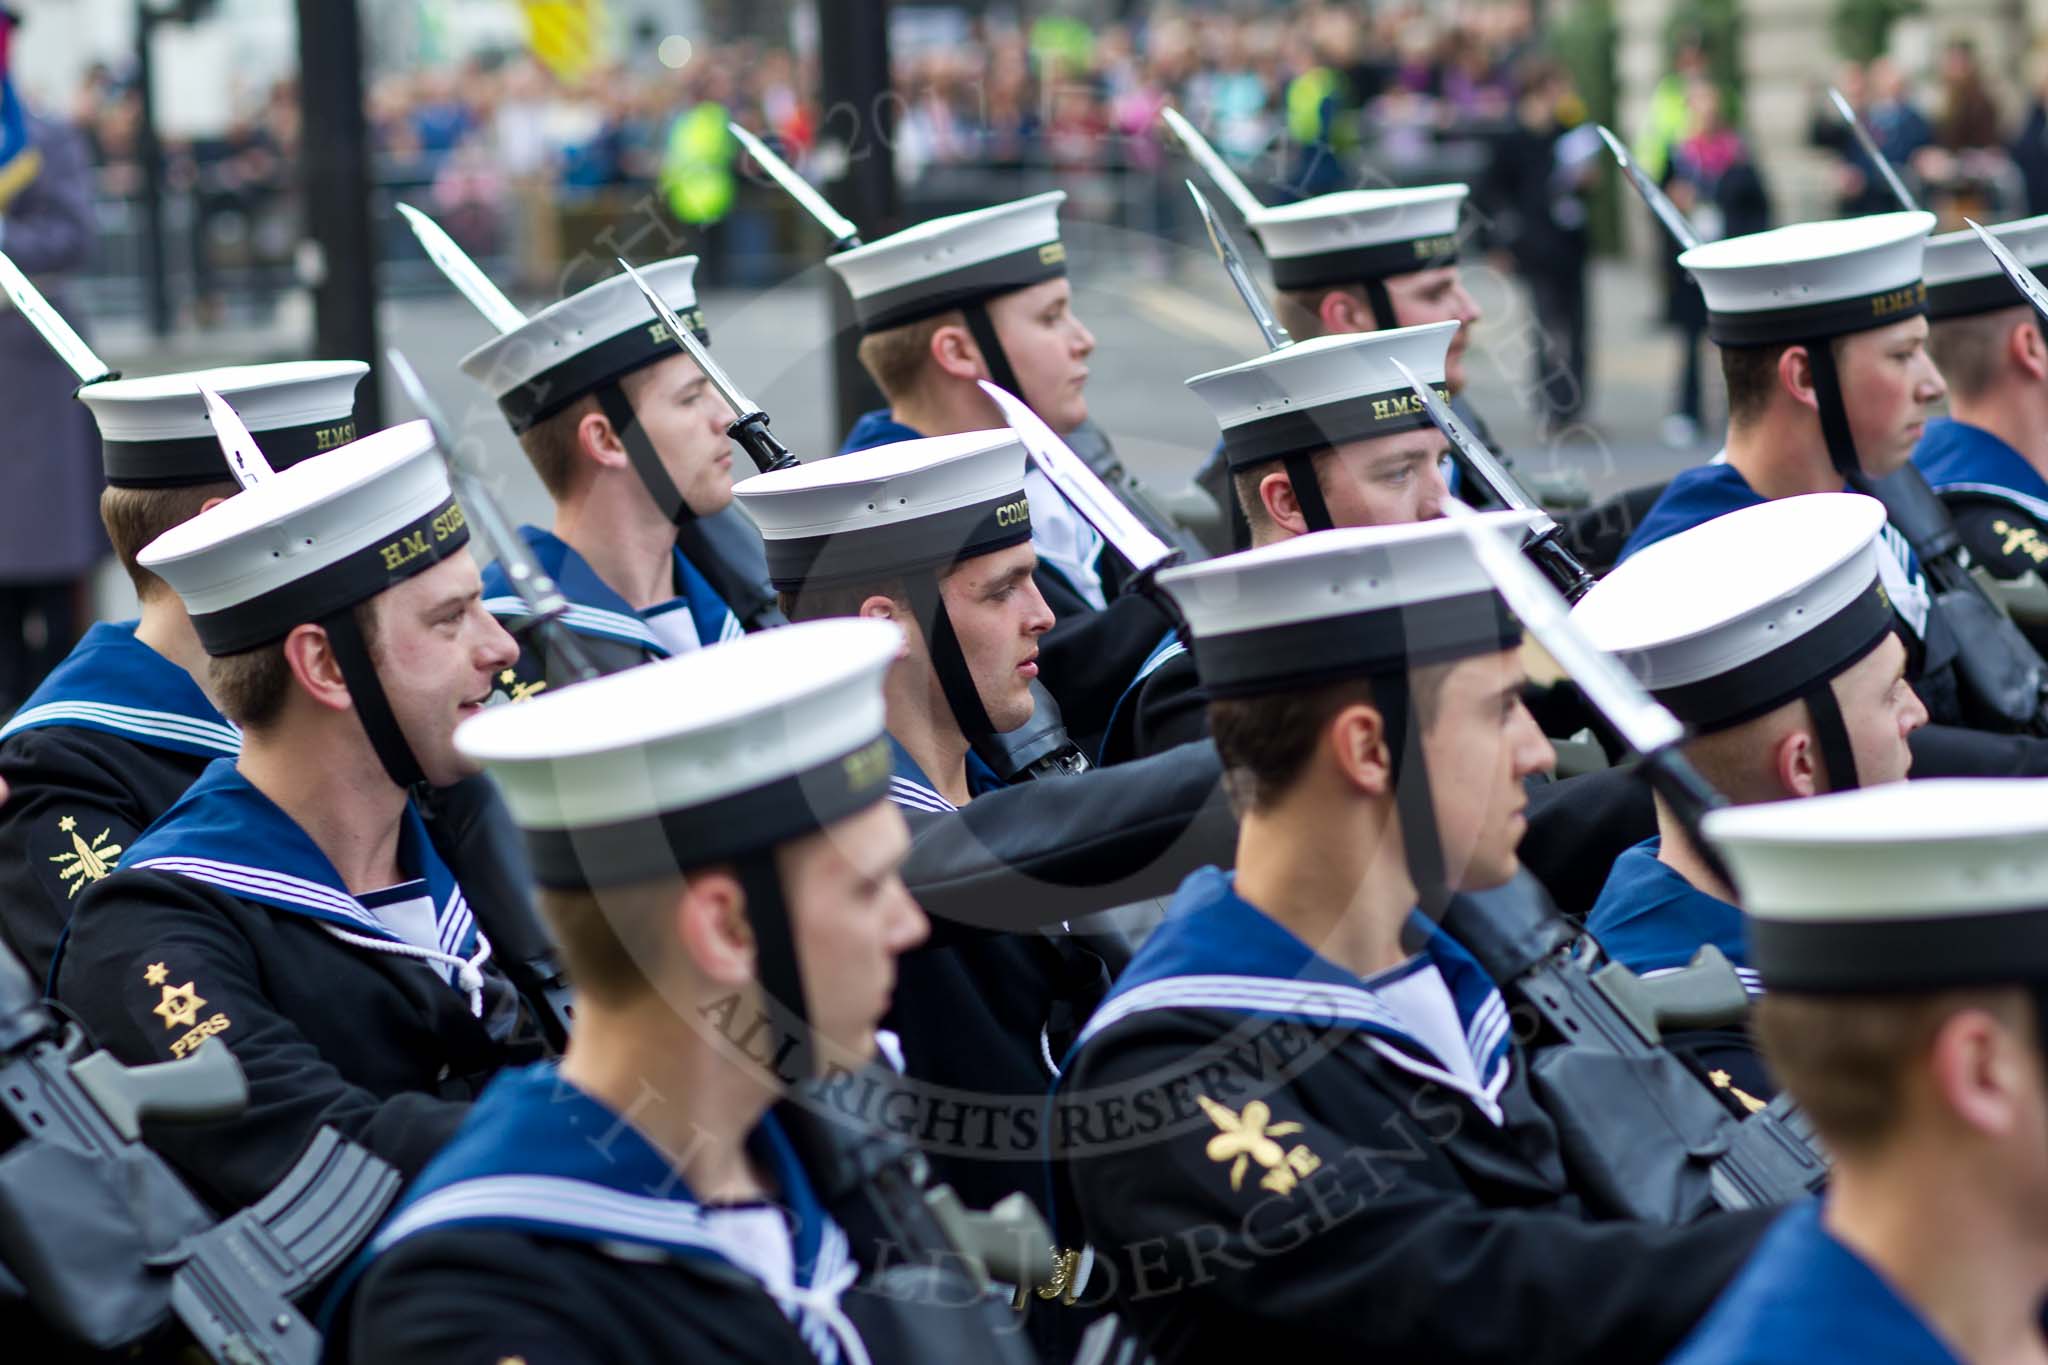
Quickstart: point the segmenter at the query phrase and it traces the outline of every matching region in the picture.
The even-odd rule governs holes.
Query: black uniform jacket
[[[1335,966],[1236,896],[1221,872],[1198,872],[1085,1031],[1049,1106],[1054,1148],[1063,1154],[1094,1262],[1080,1300],[1109,1299],[1148,1336],[1159,1361],[1333,1359],[1476,1362],[1659,1362],[1704,1312],[1768,1223],[1765,1214],[1721,1215],[1683,1230],[1587,1220],[1567,1182],[1553,1125],[1529,1093],[1502,999],[1469,955],[1438,931],[1417,958],[1370,982]],[[1427,966],[1439,970],[1471,1055],[1470,1078],[1440,1060],[1376,994],[1394,979]]]
[[[840,1333],[858,1332],[847,1319],[832,1320],[855,1270],[848,1238],[821,1208],[793,1151],[771,1119],[758,1128],[751,1147],[778,1187],[772,1207],[790,1229],[792,1276],[779,1282],[699,1204],[666,1159],[618,1114],[561,1079],[551,1066],[507,1072],[478,1101],[471,1120],[410,1189],[346,1284],[329,1358],[373,1365],[498,1365],[511,1358],[533,1365],[667,1365],[703,1361],[790,1365],[848,1359]]]
[[[20,958],[39,983],[46,980],[59,937],[84,891],[116,869],[138,835],[177,800],[213,759],[239,753],[240,733],[215,710],[188,673],[134,637],[136,622],[96,624],[0,731],[0,775],[12,791],[0,814],[0,887],[0,940]]]
[[[412,1176],[454,1130],[478,1087],[502,1065],[541,1053],[509,983],[486,964],[470,991],[457,962],[474,962],[480,947],[466,902],[410,812],[400,842],[400,865],[420,878],[407,888],[432,897],[442,950],[433,964],[407,952],[353,896],[303,831],[221,759],[129,853],[127,866],[83,894],[55,970],[56,997],[77,1014],[97,1041],[131,1065],[183,1057],[211,1037],[233,1050],[247,1077],[250,1103],[240,1116],[216,1122],[155,1125],[145,1136],[223,1210],[257,1201],[282,1177],[322,1125],[330,1125]]]

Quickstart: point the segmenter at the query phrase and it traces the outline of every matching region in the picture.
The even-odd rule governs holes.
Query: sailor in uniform
[[[1725,515],[1648,547],[1613,571],[1574,606],[1573,621],[1593,644],[1617,657],[1690,731],[1684,755],[1714,789],[1736,804],[1775,802],[1903,780],[1912,764],[1908,737],[1928,716],[1906,677],[1907,653],[1880,583],[1877,559],[1886,511],[1873,499],[1844,492],[1787,497]],[[1656,799],[1657,833],[1617,858],[1586,923],[1608,955],[1642,976],[1685,967],[1704,944],[1719,948],[1754,992],[1734,893],[1697,849],[1666,802]],[[1751,1096],[1769,1092],[1741,1031],[1706,1030],[1665,1036],[1666,1044],[1732,1073]]]
[[[1472,327],[1482,320],[1483,313],[1459,273],[1460,216],[1469,193],[1465,184],[1335,192],[1259,210],[1245,220],[1268,258],[1276,291],[1275,317],[1297,344],[1318,338],[1455,322],[1443,363],[1443,382],[1458,416],[1489,446],[1493,444],[1483,423],[1464,398],[1469,373],[1464,363]],[[1248,509],[1230,496],[1233,467],[1221,446],[1195,477],[1225,512],[1239,550],[1256,542],[1256,528],[1241,520]]]
[[[2048,819],[2034,781],[1949,779],[1848,793],[1781,808],[1741,808],[1710,813],[1704,831],[1728,865],[1742,895],[1753,962],[1770,993],[1757,1004],[1755,1025],[1768,1060],[1834,1160],[1827,1193],[1784,1212],[1692,1337],[1671,1358],[1674,1365],[1854,1359],[1928,1365],[2041,1358],[2041,1302],[2048,1293],[2048,1088],[2042,1024],[2048,969]]]
[[[734,1046],[750,1022],[795,999],[811,1074],[865,1065],[891,992],[896,956],[923,939],[928,925],[897,874],[909,840],[889,789],[881,681],[902,645],[899,630],[869,620],[797,625],[556,692],[463,725],[456,744],[498,777],[527,838],[545,912],[580,992],[575,1031],[562,1061],[501,1074],[371,1242],[369,1267],[351,1293],[345,1359],[375,1364],[436,1361],[661,1362],[696,1360],[856,1365],[879,1359],[849,1317],[849,1287],[875,1247],[855,1245],[829,1213],[792,1133],[776,1048]],[[711,698],[716,704],[675,706],[676,697]]]
[[[1737,1267],[1764,1224],[1758,1215],[1724,1215],[1684,1229],[1590,1220],[1561,1160],[1558,1133],[1536,1098],[1501,995],[1474,958],[1416,908],[1514,877],[1525,777],[1550,765],[1553,752],[1520,700],[1519,630],[1454,522],[1327,531],[1160,575],[1186,616],[1241,823],[1236,872],[1198,871],[1084,1029],[1047,1110],[1104,1287],[1162,1364],[1249,1356],[1527,1362],[1661,1360]],[[1492,512],[1494,530],[1520,533],[1523,517]]]
[[[125,850],[120,869],[81,894],[54,971],[54,993],[107,1049],[129,1064],[183,1057],[210,1038],[234,1052],[248,1081],[248,1108],[234,1119],[148,1128],[148,1138],[220,1209],[238,1209],[265,1195],[325,1125],[412,1176],[454,1130],[479,1085],[505,1063],[537,1058],[540,1046],[513,986],[490,964],[491,949],[413,802],[412,789],[449,786],[476,770],[452,746],[456,723],[481,709],[517,646],[483,606],[465,520],[424,421],[377,433],[275,473],[249,455],[244,490],[157,538],[137,558],[181,597],[208,660],[208,689],[244,737],[239,758],[217,758],[176,804]]]
[[[100,499],[102,523],[141,603],[139,620],[97,623],[0,730],[0,769],[17,797],[0,815],[0,879],[15,892],[0,900],[0,937],[39,981],[46,979],[59,936],[82,892],[117,868],[138,834],[174,803],[212,760],[239,752],[240,734],[217,710],[204,689],[205,656],[178,596],[136,558],[151,540],[237,491],[198,391],[201,383],[230,399],[282,467],[354,439],[354,390],[368,367],[354,361],[316,361],[237,367],[87,385],[77,394],[98,422],[107,486]]]
[[[733,447],[727,431],[735,415],[660,321],[631,277],[622,271],[546,308],[465,356],[462,369],[491,392],[555,506],[551,528],[522,526],[519,533],[571,604],[562,622],[579,635],[594,666],[606,673],[739,637],[743,625],[712,579],[677,544],[678,528],[715,516],[731,505]],[[702,341],[710,341],[692,282],[698,258],[689,255],[652,264],[640,273]],[[499,686],[514,701],[559,682],[530,644]],[[485,607],[501,620],[516,626],[527,611],[500,564],[485,570]]]
[[[1914,453],[1914,461],[1948,507],[1973,561],[2001,580],[2043,575],[2048,559],[2048,415],[2048,349],[2037,314],[2017,292],[1974,232],[1967,229],[1930,238],[1924,263],[1931,328],[1928,347],[1950,389],[1949,415],[1932,420]],[[2001,225],[1991,230],[2024,265],[2048,268],[2048,215]]]
[[[1025,495],[1025,447],[1006,428],[898,443],[743,480],[736,496],[764,533],[772,577],[792,621],[858,616],[894,621],[906,636],[903,655],[885,683],[893,799],[910,821],[915,845],[905,875],[935,924],[932,942],[906,958],[888,1025],[901,1040],[904,1072],[940,1096],[919,1135],[940,1175],[972,1206],[990,1206],[1014,1189],[1044,1199],[1039,1108],[1058,1059],[1109,982],[1103,956],[1064,930],[1062,922],[1168,892],[1186,871],[1228,853],[1230,828],[1217,800],[1221,769],[1206,742],[1109,769],[1003,785],[974,752],[978,742],[1031,720],[1036,653],[1053,619],[1034,583],[1033,505]],[[963,871],[933,871],[933,854]]]
[[[846,283],[863,336],[858,355],[891,406],[864,414],[841,445],[845,454],[895,442],[984,430],[1004,424],[999,410],[977,384],[985,378],[1024,401],[1055,433],[1068,437],[1084,424],[1089,414],[1084,390],[1095,340],[1075,314],[1058,214],[1066,193],[1056,190],[973,212],[938,218],[827,258],[827,265]],[[1062,624],[1045,645],[1044,678],[1075,741],[1092,754],[1108,712],[1166,623],[1147,599],[1110,590],[1128,567],[1104,561],[1104,540],[1035,466],[1026,472],[1026,493],[1033,507],[1038,589]]]
[[[1396,524],[1440,517],[1447,490],[1439,463],[1447,444],[1394,364],[1399,360],[1426,383],[1445,389],[1461,329],[1454,320],[1393,330],[1328,336],[1293,344],[1243,363],[1191,377],[1186,385],[1211,408],[1220,429],[1229,491],[1256,547],[1333,527]],[[1142,756],[1207,735],[1206,702],[1184,642],[1168,630],[1145,661],[1113,713],[1098,758],[1104,765]]]

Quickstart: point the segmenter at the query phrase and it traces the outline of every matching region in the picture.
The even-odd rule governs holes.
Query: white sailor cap
[[[828,257],[826,263],[847,284],[862,331],[870,333],[890,329],[1066,275],[1066,249],[1060,237],[1058,211],[1066,192],[1051,191],[993,207],[932,219],[878,240]]]
[[[1876,499],[1847,492],[1786,497],[1729,513],[1642,549],[1615,568],[1574,606],[1572,619],[1594,645],[1618,658],[1659,701],[1698,732],[1738,725],[1807,694],[1870,653],[1894,626],[1893,612],[1879,578],[1878,555],[1887,513]]]
[[[1030,508],[1024,492],[1026,449],[1012,430],[1005,428],[893,443],[838,457],[751,476],[735,485],[735,497],[763,535],[771,581],[778,590],[866,582],[920,569],[937,568],[1020,544],[1031,536]]]
[[[1961,987],[2048,982],[2048,787],[2034,779],[1943,779],[1890,784],[1798,801],[1725,808],[1706,815],[1703,833],[1726,862],[1740,895],[1751,962],[1771,992],[1846,993],[1929,992]]]
[[[1516,647],[1522,631],[1472,548],[1461,521],[1437,521],[1336,529],[1164,571],[1157,578],[1185,619],[1200,681],[1210,696],[1228,698],[1296,690]],[[1476,519],[1519,542],[1531,519],[1528,512],[1492,512]]]
[[[677,343],[631,277],[622,271],[542,309],[518,328],[494,338],[462,358],[462,370],[490,391],[513,430],[520,434],[581,398],[630,373],[676,353]],[[640,275],[706,345],[710,338],[692,281],[699,258],[685,255],[638,268]]]
[[[137,561],[179,593],[205,650],[215,656],[238,653],[278,640],[299,624],[321,621],[435,565],[465,547],[470,535],[427,422],[413,421],[366,437],[272,475],[159,536],[140,552]]]
[[[1458,252],[1458,219],[1469,189],[1460,183],[1425,187],[1335,192],[1284,205],[1263,207],[1246,219],[1268,257],[1277,289],[1291,290],[1375,280],[1455,263]]]
[[[1222,433],[1225,461],[1233,471],[1346,443],[1431,426],[1422,402],[1393,364],[1398,360],[1445,396],[1445,359],[1460,323],[1447,321],[1385,331],[1331,335],[1288,345],[1243,363],[1195,376],[1184,382],[1212,409]]]
[[[1936,321],[2012,307],[2026,307],[2027,303],[1973,230],[1967,229],[1931,236],[1926,245],[1923,270],[1930,318]],[[2001,224],[1988,229],[2022,264],[2037,270],[2048,265],[2048,214]]]
[[[1850,219],[1801,223],[1699,245],[1681,254],[1677,263],[1699,283],[1707,306],[1709,335],[1720,345],[1737,347],[1830,338],[1890,324],[1926,312],[1927,292],[1922,276],[1923,248],[1936,220],[1932,214],[1917,211],[1885,213]]]
[[[101,435],[107,483],[125,488],[164,488],[234,480],[200,393],[201,385],[226,397],[259,442],[272,466],[281,469],[354,440],[355,389],[369,368],[361,361],[304,361],[218,368],[131,379],[110,380],[83,386],[76,396],[89,408]]]
[[[537,879],[544,886],[571,888],[624,884],[757,853],[843,819],[884,798],[892,765],[884,735],[883,677],[901,649],[902,632],[890,622],[839,618],[788,626],[543,694],[526,703],[488,709],[457,728],[457,750],[488,767],[527,838]]]

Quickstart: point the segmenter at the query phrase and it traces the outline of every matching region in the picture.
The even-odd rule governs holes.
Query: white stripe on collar
[[[446,1224],[505,1220],[702,1249],[754,1278],[794,1323],[824,1365],[843,1357],[854,1365],[867,1365],[868,1356],[856,1330],[839,1307],[839,1297],[858,1274],[843,1229],[829,1219],[824,1228],[811,1287],[763,1278],[760,1268],[718,1236],[698,1205],[677,1200],[653,1199],[570,1178],[533,1175],[500,1175],[460,1181],[430,1193],[394,1217],[377,1233],[370,1250],[379,1254],[406,1237]]]
[[[1336,1020],[1371,1023],[1408,1038],[1412,1037],[1396,1015],[1369,990],[1327,983],[1229,975],[1164,977],[1111,998],[1092,1016],[1076,1040],[1076,1048],[1115,1023],[1139,1013],[1165,1009],[1210,1009],[1256,1013],[1303,1015],[1319,1021]],[[1505,1122],[1498,1098],[1510,1071],[1510,1058],[1503,1054],[1479,1090],[1448,1070],[1410,1054],[1379,1037],[1368,1034],[1362,1039],[1393,1065],[1466,1096],[1496,1126]],[[1499,1019],[1483,1027],[1497,1042],[1508,1026],[1504,1003],[1496,992],[1473,1020],[1478,1028],[1493,1005],[1500,1003]],[[1476,1051],[1475,1059],[1483,1066],[1494,1044]]]
[[[2012,503],[2042,523],[2048,526],[2048,502],[2002,485],[1971,482],[1959,482],[1941,485],[1935,491],[1941,494],[1952,492],[1979,495]]]
[[[1143,681],[1167,662],[1176,657],[1188,653],[1187,644],[1175,637],[1170,646],[1157,651],[1145,662],[1132,681],[1133,685]]]
[[[382,931],[381,923],[353,898],[320,883],[268,869],[201,858],[167,856],[142,860],[131,867],[176,874],[222,887],[233,892],[264,895],[343,916]]]
[[[213,749],[227,756],[239,755],[241,734],[231,723],[209,721],[176,713],[79,700],[67,700],[48,703],[17,713],[0,731],[0,741],[30,727],[67,722],[86,722],[130,733],[146,740],[177,740]]]
[[[892,775],[889,781],[888,794],[892,802],[909,808],[938,812],[953,812],[959,808],[932,788],[900,776]]]
[[[585,633],[605,636],[639,644],[665,654],[666,650],[657,637],[639,618],[605,609],[570,603],[560,618],[564,624]],[[513,596],[486,598],[482,606],[495,617],[516,619],[530,615],[530,609],[521,598]]]

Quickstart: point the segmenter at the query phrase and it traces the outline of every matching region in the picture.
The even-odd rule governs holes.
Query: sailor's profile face
[[[950,622],[984,708],[998,733],[1011,731],[1029,722],[1035,708],[1029,685],[1038,675],[1038,640],[1056,620],[1032,577],[1038,556],[1029,542],[963,561],[941,581],[941,592]]]
[[[372,652],[379,678],[405,739],[431,785],[447,786],[477,771],[476,765],[456,752],[452,738],[458,724],[481,711],[492,693],[498,673],[518,660],[517,643],[482,606],[481,578],[468,547],[384,592],[372,601],[377,620]]]
[[[1056,432],[1065,435],[1081,425],[1089,414],[1084,390],[1089,374],[1087,361],[1095,346],[1095,338],[1073,312],[1071,283],[1063,276],[991,299],[986,308],[1022,392],[1019,396]]]
[[[882,801],[782,848],[776,854],[804,983],[809,1024],[822,1043],[820,1061],[853,1066],[872,1058],[875,1050],[875,1029],[889,1008],[896,978],[895,959],[925,939],[930,924],[901,881],[900,868],[909,848],[908,829],[898,807]]]
[[[1464,361],[1472,329],[1483,317],[1483,310],[1464,284],[1458,267],[1452,264],[1390,277],[1383,281],[1395,319],[1378,323],[1381,330],[1455,320],[1462,324],[1452,335],[1445,361],[1445,383],[1453,393],[1462,391],[1468,381]]]
[[[1516,850],[1527,827],[1525,778],[1555,766],[1555,753],[1521,699],[1526,677],[1518,650],[1506,650],[1416,670],[1414,687],[1423,721],[1422,743],[1447,876],[1454,889],[1481,890],[1504,884],[1517,870]]]
[[[1859,784],[1867,787],[1906,779],[1913,759],[1907,737],[1928,721],[1928,712],[1906,678],[1907,650],[1897,634],[1890,634],[1869,653],[1831,680],[1855,761]]]
[[[1335,527],[1354,527],[1413,523],[1441,518],[1448,490],[1439,464],[1447,441],[1433,426],[1419,430],[1348,443],[1315,460],[1325,500]]]
[[[623,378],[622,387],[660,460],[695,516],[709,516],[723,510],[732,500],[734,446],[727,432],[736,416],[688,355],[678,352]]]
[[[1844,338],[1836,345],[1843,400],[1857,454],[1863,470],[1874,478],[1892,474],[1906,463],[1919,441],[1933,406],[1945,397],[1948,389],[1926,348],[1929,325],[1926,317],[1913,317]]]

